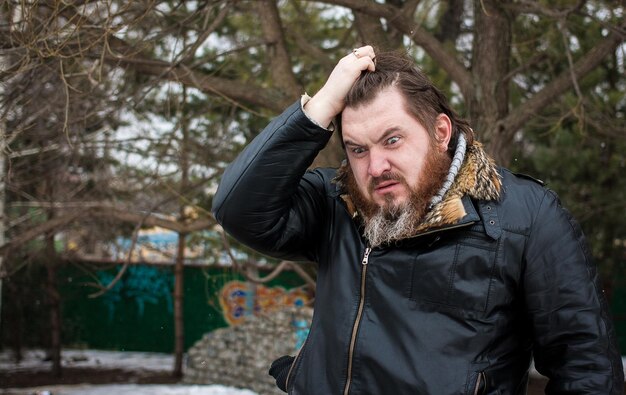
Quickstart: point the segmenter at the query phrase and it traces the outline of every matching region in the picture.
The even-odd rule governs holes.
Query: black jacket
[[[287,388],[291,394],[525,394],[529,365],[533,354],[537,370],[550,378],[546,394],[623,394],[623,375],[621,361],[607,307],[589,251],[580,227],[560,204],[555,194],[536,182],[501,169],[483,181],[500,183],[498,199],[479,199],[481,193],[458,193],[456,203],[462,203],[463,215],[451,221],[434,221],[415,235],[392,246],[369,249],[340,186],[335,183],[336,169],[306,170],[331,135],[308,120],[297,102],[271,123],[226,170],[212,205],[215,217],[232,236],[260,252],[281,258],[319,262],[313,321],[308,339],[288,371]],[[466,159],[467,163],[482,152],[479,146]],[[462,184],[469,175],[458,175]]]

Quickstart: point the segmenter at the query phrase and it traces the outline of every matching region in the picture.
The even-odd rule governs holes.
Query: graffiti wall
[[[173,304],[174,275],[172,265],[131,265],[111,290],[96,298],[87,297],[97,290],[89,285],[96,279],[103,285],[109,284],[121,269],[120,265],[96,268],[79,265],[67,265],[59,273],[59,282],[62,301],[63,327],[63,345],[70,347],[90,347],[102,349],[172,352],[174,339]],[[184,306],[185,348],[189,347],[207,332],[239,323],[247,314],[272,311],[282,304],[299,305],[307,303],[308,297],[300,288],[302,281],[293,273],[285,272],[266,286],[252,287],[242,280],[241,276],[229,268],[211,268],[196,266],[187,266],[184,271]],[[10,312],[11,322],[19,322],[14,317],[23,316],[24,341],[37,346],[36,340],[46,333],[48,311],[44,308],[38,309],[33,313],[20,306],[16,297],[9,297],[5,293],[3,311]],[[4,346],[13,339],[7,334],[16,330],[6,324],[9,317],[3,314],[1,333]],[[39,282],[28,277],[28,284]],[[10,279],[17,283],[17,274]],[[32,314],[42,315],[39,319]],[[3,291],[8,292],[8,285]]]
[[[296,306],[296,307],[308,305],[310,301],[309,295],[301,288],[295,288],[289,291],[280,286],[268,287],[262,285],[239,281],[232,281],[225,284],[220,291],[219,296],[219,300],[225,321],[231,325],[236,325],[242,323],[245,319],[246,315],[270,313],[282,308],[289,306]]]
[[[163,302],[168,314],[172,314],[173,308],[172,294],[173,290],[173,275],[171,271],[156,266],[138,265],[128,266],[125,274],[113,287],[113,288],[102,295],[102,301],[108,312],[108,318],[110,322],[114,319],[116,310],[120,305],[130,303],[135,306],[139,317],[143,317],[146,304],[158,305]],[[109,285],[116,276],[109,271],[99,271],[96,273],[100,283],[105,286]]]

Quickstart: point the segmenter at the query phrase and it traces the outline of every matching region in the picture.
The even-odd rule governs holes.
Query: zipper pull
[[[366,247],[363,258],[362,263],[362,265],[368,265],[369,255],[372,249],[371,247]]]

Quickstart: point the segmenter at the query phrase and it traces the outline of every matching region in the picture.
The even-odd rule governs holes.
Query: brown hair
[[[474,134],[468,122],[460,117],[451,109],[445,96],[426,76],[415,64],[414,60],[409,57],[407,52],[382,52],[376,54],[376,68],[374,72],[364,71],[348,93],[345,100],[346,107],[357,107],[373,101],[377,94],[384,89],[391,86],[396,86],[404,96],[408,111],[426,128],[432,140],[436,139],[435,132],[435,125],[437,116],[442,113],[450,118],[452,126],[452,133],[448,151],[451,156],[453,155],[457,144],[459,134],[464,132],[468,146],[473,142]],[[337,122],[338,129],[341,134],[341,114],[339,114]]]

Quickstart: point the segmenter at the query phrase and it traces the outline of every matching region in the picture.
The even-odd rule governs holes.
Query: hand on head
[[[308,116],[313,119],[321,125],[327,126],[332,122],[333,118],[343,110],[346,95],[364,70],[375,71],[375,55],[374,50],[370,45],[356,48],[351,53],[345,56],[340,60],[331,73],[325,84],[305,106],[305,110]]]

